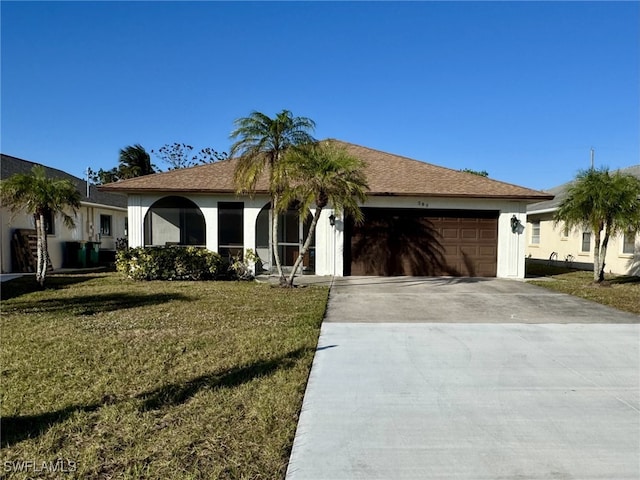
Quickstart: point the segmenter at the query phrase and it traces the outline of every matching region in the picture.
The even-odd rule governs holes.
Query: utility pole
[[[594,167],[594,163],[595,151],[593,147],[592,147],[590,151],[591,153],[591,168],[593,171]]]
[[[89,198],[90,196],[90,177],[91,171],[90,167],[87,167],[86,174],[86,197]]]

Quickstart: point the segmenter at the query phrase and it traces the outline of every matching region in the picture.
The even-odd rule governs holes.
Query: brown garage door
[[[442,275],[496,277],[497,259],[497,211],[435,210],[364,208],[365,224],[357,225],[347,222],[347,238],[345,256],[345,275],[369,275],[392,276],[400,275],[419,276],[433,276]]]

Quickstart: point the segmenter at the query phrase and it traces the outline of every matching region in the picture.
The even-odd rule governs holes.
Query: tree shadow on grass
[[[36,301],[32,300],[16,301],[4,306],[4,313],[55,313],[62,312],[74,315],[93,315],[97,313],[139,307],[155,305],[175,301],[188,301],[191,297],[177,293],[140,294],[124,293],[109,293],[111,294],[87,295],[76,296],[65,298],[50,298]]]
[[[610,284],[640,284],[640,276],[617,276],[608,280]]]
[[[306,347],[294,350],[286,354],[270,360],[261,360],[246,366],[200,376],[178,383],[168,384],[153,390],[136,395],[135,398],[142,401],[139,411],[146,411],[179,405],[187,401],[201,390],[219,388],[231,388],[242,385],[255,379],[272,375],[279,370],[292,368],[302,357],[315,349]],[[114,396],[106,395],[101,402],[85,405],[72,405],[62,409],[37,415],[13,416],[7,416],[0,418],[0,429],[1,435],[0,448],[9,447],[21,441],[31,438],[36,438],[45,433],[53,426],[66,420],[77,412],[93,412],[104,406],[115,404],[129,399],[115,400]]]
[[[34,275],[29,275],[2,282],[0,296],[4,300],[8,300],[14,298],[30,293],[43,290],[36,281]],[[63,289],[81,283],[98,278],[98,275],[90,275],[85,274],[81,275],[51,275],[46,277],[44,290],[52,290]]]
[[[315,349],[307,348],[300,348],[271,360],[262,360],[247,366],[234,368],[226,371],[213,373],[196,377],[187,381],[165,385],[152,391],[140,394],[136,398],[143,400],[141,411],[153,410],[169,406],[174,406],[184,403],[200,391],[204,389],[227,388],[235,387],[251,381],[257,378],[269,376],[279,370],[293,367],[299,359]]]
[[[45,433],[50,428],[56,424],[63,422],[76,412],[91,412],[96,410],[102,405],[97,403],[90,405],[72,405],[62,409],[37,415],[13,416],[3,416],[0,420],[0,428],[1,434],[0,449],[9,447],[17,443],[30,438],[36,438]]]

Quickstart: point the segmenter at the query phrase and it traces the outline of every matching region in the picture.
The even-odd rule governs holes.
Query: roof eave
[[[552,213],[558,210],[558,207],[551,207],[553,208],[548,208],[536,210],[532,210],[525,212],[528,214],[526,215],[535,214],[541,214]]]
[[[98,189],[102,191],[109,192],[127,194],[161,193],[191,193],[214,194],[238,194],[236,190],[230,189],[215,189],[193,188],[185,188],[147,187],[149,188],[133,187],[124,189],[118,186],[117,187],[99,186]],[[268,194],[269,192],[265,190],[256,190],[252,194]]]
[[[93,207],[116,210],[121,211],[127,211],[127,207],[124,207],[112,205],[107,204],[81,200],[80,202],[81,206],[92,207]]]
[[[367,192],[367,196],[382,196],[405,197],[425,197],[448,198],[464,198],[506,200],[523,200],[537,202],[548,200],[552,200],[555,196],[541,195],[493,195],[471,194],[456,194],[420,192],[404,192],[400,193],[392,192]]]
[[[464,198],[502,200],[515,200],[537,202],[551,200],[555,197],[551,195],[493,195],[471,194],[455,194],[420,192],[367,192],[367,196],[378,197],[426,197],[449,198]],[[119,186],[110,187],[108,186],[98,186],[98,190],[113,192],[119,192],[129,194],[160,193],[190,193],[213,194],[230,194],[241,195],[236,190],[228,189],[176,188],[161,188],[157,187],[141,188],[129,188],[125,190]],[[268,190],[256,190],[253,195],[269,194]]]

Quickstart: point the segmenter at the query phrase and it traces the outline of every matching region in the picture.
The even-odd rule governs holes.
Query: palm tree
[[[291,149],[286,155],[282,167],[291,181],[291,187],[284,192],[280,209],[286,209],[286,205],[297,202],[301,217],[315,204],[315,211],[304,242],[287,281],[287,286],[292,286],[296,274],[309,247],[322,211],[328,205],[345,215],[351,215],[357,223],[362,222],[363,216],[358,203],[364,203],[368,187],[364,172],[364,162],[348,154],[345,150],[328,141]]]
[[[74,216],[80,206],[80,193],[69,180],[47,178],[44,167],[36,164],[30,174],[16,174],[0,183],[0,197],[3,205],[7,206],[12,213],[24,211],[33,216],[36,228],[37,246],[36,280],[42,288],[44,285],[49,255],[48,250],[45,216],[49,214],[60,215],[66,226],[73,228],[75,219],[64,210],[70,209]]]
[[[155,167],[151,162],[150,156],[140,144],[137,144],[132,146],[128,146],[120,150],[119,155],[119,164],[117,172],[119,179],[125,179],[138,177],[155,173]]]
[[[235,128],[229,137],[236,140],[230,148],[230,157],[238,156],[238,163],[234,175],[234,179],[238,193],[253,193],[259,180],[266,170],[268,174],[269,193],[271,198],[270,214],[272,225],[271,254],[274,258],[281,283],[285,282],[277,247],[278,219],[277,213],[280,209],[282,196],[287,187],[287,179],[280,167],[284,152],[291,147],[308,144],[315,141],[310,132],[315,129],[315,121],[305,117],[294,117],[290,111],[284,109],[273,118],[256,111],[252,112],[248,117],[239,118],[234,122]]]
[[[579,172],[575,180],[568,190],[567,196],[560,205],[554,217],[555,223],[563,222],[568,229],[579,227],[591,229],[594,235],[594,282],[602,282],[604,278],[605,260],[609,238],[613,235],[624,231],[640,229],[640,179],[617,172],[611,175],[607,168],[598,170],[593,168]]]

